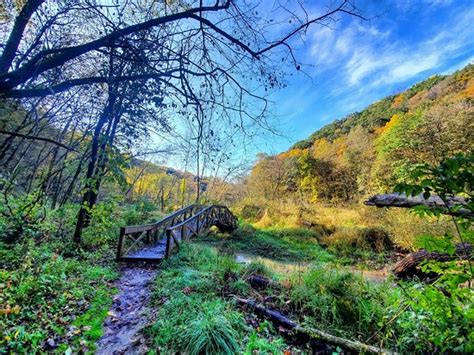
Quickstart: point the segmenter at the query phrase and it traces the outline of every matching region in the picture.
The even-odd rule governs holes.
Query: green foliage
[[[325,266],[317,265],[302,276],[292,280],[292,287],[289,294],[294,311],[303,318],[308,325],[354,338],[359,334],[369,335],[377,329],[377,325],[382,319],[385,312],[387,290],[389,285],[377,285],[345,271],[336,269],[332,266]]]
[[[400,332],[399,341],[401,348],[419,352],[443,352],[447,351],[471,353],[474,349],[474,333],[472,329],[474,318],[474,292],[471,286],[473,275],[471,259],[465,260],[460,259],[448,262],[428,261],[421,266],[421,271],[428,275],[437,275],[436,281],[430,284],[407,283],[403,286],[404,294],[395,302],[397,310],[403,306],[407,309],[397,320]],[[415,170],[412,184],[401,184],[397,186],[397,191],[412,195],[422,194],[426,199],[435,194],[445,201],[446,208],[452,211],[463,209],[473,214],[474,157],[470,155],[459,155],[445,160],[435,167],[424,165]],[[432,236],[426,235],[420,237],[418,243],[428,250],[455,254],[455,242],[472,243],[472,217],[452,217],[456,227],[457,235]],[[466,203],[448,207],[447,199],[459,195],[466,196]],[[431,216],[438,216],[443,210],[425,208],[416,212]],[[463,256],[462,248],[459,257]]]
[[[83,241],[85,245],[95,247],[106,245],[110,245],[115,241],[119,231],[120,226],[123,225],[123,222],[117,224],[118,200],[111,198],[106,201],[98,203],[91,209],[90,214],[91,221],[90,222],[90,226],[85,229],[83,233]]]
[[[398,315],[395,326],[387,329],[386,337],[395,337],[398,349],[404,353],[436,353],[441,352],[470,353],[474,352],[474,333],[472,329],[474,310],[472,306],[474,299],[472,288],[452,288],[446,289],[446,285],[437,284],[404,284],[405,293],[398,295],[394,302],[393,306],[389,308],[386,318],[389,319]],[[409,307],[399,315],[398,311],[405,307]]]
[[[97,311],[103,307],[108,307],[111,303],[111,296],[114,291],[108,284],[117,276],[110,268],[90,265],[87,261],[62,257],[47,245],[37,247],[30,245],[24,247],[28,250],[16,270],[0,270],[0,328],[2,332],[0,336],[0,345],[9,351],[23,353],[39,352],[48,347],[45,343],[47,339],[52,339],[56,345],[78,349],[80,340],[91,349],[101,332],[102,323],[107,313]],[[77,318],[84,311],[83,315]]]
[[[242,315],[234,311],[230,311],[222,302],[217,301],[205,302],[199,308],[199,313],[191,319],[182,334],[182,340],[185,351],[190,354],[235,354],[240,349],[239,342],[240,335],[237,328],[242,328],[243,323],[243,319]]]
[[[251,271],[240,265],[228,257],[220,255],[215,251],[208,247],[197,245],[183,245],[179,253],[164,263],[162,271],[155,281],[153,303],[157,310],[157,320],[155,324],[148,328],[147,332],[153,339],[154,345],[162,352],[166,353],[179,351],[192,354],[211,353],[233,354],[242,352],[246,348],[266,348],[264,342],[259,343],[250,335],[252,331],[247,327],[243,316],[235,307],[233,303],[222,298],[222,295],[246,292],[248,288],[244,279]]]
[[[246,347],[244,351],[244,355],[263,354],[281,354],[285,352],[286,345],[281,337],[272,337],[272,333],[267,330],[272,325],[267,322],[262,322],[257,331],[252,331],[248,338]]]
[[[3,201],[0,205],[0,240],[7,243],[14,243],[24,237],[27,238],[39,239],[43,237],[44,233],[48,233],[52,231],[47,227],[52,227],[44,222],[46,218],[47,212],[43,205],[42,201],[43,197],[40,191],[35,191],[29,194],[25,194],[18,197],[12,197],[7,200],[2,196]]]

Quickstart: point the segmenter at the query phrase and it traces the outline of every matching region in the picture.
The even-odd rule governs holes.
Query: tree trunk
[[[409,254],[392,266],[391,271],[393,274],[399,278],[407,278],[417,276],[422,278],[427,276],[419,268],[420,264],[425,261],[431,260],[443,262],[458,259],[469,260],[472,254],[472,245],[468,243],[460,243],[456,245],[456,251],[452,256],[446,253],[430,252],[423,249]]]
[[[364,204],[369,206],[384,207],[391,207],[410,208],[423,205],[434,209],[438,209],[442,211],[442,213],[455,216],[474,217],[473,213],[467,209],[463,208],[452,210],[452,207],[460,205],[465,205],[466,203],[465,199],[461,197],[447,197],[445,201],[435,194],[426,199],[422,195],[410,196],[403,194],[391,193],[393,194],[388,194],[376,195],[369,198]]]
[[[85,178],[86,180],[85,189],[77,219],[73,240],[77,244],[81,243],[82,230],[87,226],[90,215],[89,211],[94,205],[96,201],[98,189],[100,186],[100,177],[96,168],[100,153],[99,149],[100,147],[100,137],[103,129],[107,122],[109,122],[113,109],[116,98],[114,91],[109,89],[109,96],[107,105],[99,119],[95,128],[92,140],[90,158]]]

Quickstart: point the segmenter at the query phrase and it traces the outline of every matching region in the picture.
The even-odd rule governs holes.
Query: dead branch
[[[313,328],[302,327],[279,312],[279,311],[268,308],[254,301],[237,297],[235,299],[239,305],[247,306],[258,314],[266,317],[276,324],[292,330],[297,334],[305,335],[315,339],[326,341],[328,343],[340,346],[346,349],[355,351],[361,353],[388,354],[394,353],[382,348],[361,343],[361,342],[351,340],[335,336],[317,329]]]
[[[458,206],[466,205],[466,200],[462,197],[458,196],[452,197],[446,197],[445,201],[440,197],[436,195],[431,195],[427,200],[422,196],[424,195],[408,196],[404,194],[393,193],[389,194],[383,194],[370,197],[364,204],[368,206],[387,207],[412,208],[418,206],[424,206],[441,211],[443,213],[449,215],[474,218],[474,214],[466,208],[458,208]]]

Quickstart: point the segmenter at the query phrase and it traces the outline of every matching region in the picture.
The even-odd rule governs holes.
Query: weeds
[[[300,278],[291,280],[291,287],[288,295],[291,301],[292,311],[299,315],[308,325],[316,328],[329,330],[355,339],[361,334],[369,335],[377,328],[377,324],[382,318],[384,314],[384,308],[387,304],[385,295],[388,290],[388,285],[376,285],[346,271],[339,270],[329,265],[325,266],[317,265],[307,272]]]
[[[245,294],[250,290],[244,278],[257,270],[263,272],[263,268],[258,268],[254,265],[250,267],[240,265],[227,256],[220,255],[209,247],[194,245],[183,245],[182,250],[175,256],[164,263],[164,269],[158,276],[155,282],[153,302],[158,312],[158,321],[146,331],[153,339],[154,346],[165,353],[179,351],[191,354],[207,353],[212,354],[233,354],[243,352],[247,347],[246,343],[253,341],[252,349],[266,349],[268,344],[258,342],[256,338],[251,336],[252,329],[247,325],[243,314],[237,310],[230,296],[232,294]]]

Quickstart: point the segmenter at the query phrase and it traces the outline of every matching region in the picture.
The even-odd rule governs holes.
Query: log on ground
[[[351,340],[335,336],[331,334],[312,328],[303,327],[282,314],[281,312],[266,307],[254,301],[237,297],[235,297],[238,304],[249,307],[256,313],[269,319],[277,325],[282,326],[293,331],[296,334],[301,334],[317,340],[322,340],[326,342],[343,348],[361,353],[388,354],[392,354],[394,353],[385,349],[370,345],[365,344],[358,341]]]

